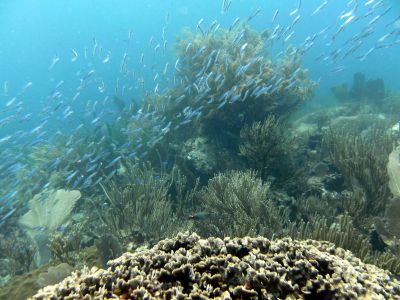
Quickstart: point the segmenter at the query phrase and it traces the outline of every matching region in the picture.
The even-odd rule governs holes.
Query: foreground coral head
[[[57,285],[45,287],[36,294],[32,299],[99,299],[103,298],[112,299],[184,299],[188,297],[195,299],[219,298],[224,299],[259,299],[290,298],[329,299],[333,298],[348,299],[364,296],[374,299],[382,299],[387,298],[400,299],[400,283],[387,272],[372,265],[364,264],[350,253],[327,242],[319,242],[311,240],[301,241],[288,239],[270,240],[261,237],[253,238],[214,238],[202,239],[196,234],[180,234],[174,239],[162,240],[152,249],[134,253],[126,253],[117,259],[110,261],[108,270],[93,268],[76,272]]]

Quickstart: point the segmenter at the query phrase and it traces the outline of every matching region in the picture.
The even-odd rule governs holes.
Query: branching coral
[[[339,247],[350,250],[356,254],[360,258],[365,259],[369,250],[369,245],[368,238],[362,235],[354,227],[351,220],[351,217],[347,215],[338,216],[337,222],[328,223],[326,218],[317,216],[308,222],[304,222],[302,221],[294,223],[289,227],[289,234],[292,238],[299,239],[310,239],[330,241]]]
[[[156,135],[162,141],[158,146],[168,148],[165,152],[174,154],[184,159],[188,156],[187,149],[178,146],[183,142],[203,138],[217,149],[209,148],[218,163],[218,170],[223,171],[234,168],[243,163],[237,156],[240,131],[244,125],[263,120],[269,115],[274,114],[280,119],[286,119],[297,106],[312,95],[314,83],[308,79],[307,71],[301,67],[301,51],[293,47],[288,49],[280,58],[273,62],[265,48],[267,37],[244,24],[231,29],[223,29],[205,34],[196,34],[188,32],[178,38],[176,46],[177,60],[176,68],[178,84],[163,95],[150,96],[145,99],[140,111],[143,115],[160,120],[162,136]],[[209,178],[214,171],[206,174]]]
[[[34,258],[36,250],[34,246],[27,240],[25,235],[21,235],[16,233],[12,233],[7,236],[0,234],[0,260],[7,260],[11,268],[9,274],[10,276],[19,275],[30,271],[34,266]],[[5,271],[4,269],[1,271]]]
[[[331,161],[336,165],[341,173],[344,177],[348,187],[355,191],[360,190],[365,194],[365,204],[362,211],[358,213],[368,216],[376,216],[383,212],[386,203],[390,194],[388,185],[389,179],[386,169],[389,154],[392,150],[393,146],[393,140],[384,129],[375,128],[361,133],[352,131],[351,128],[338,126],[328,130],[324,135],[324,139],[323,143],[330,156]]]
[[[290,160],[289,154],[291,149],[293,148],[292,141],[285,133],[282,126],[276,118],[272,114],[262,122],[254,122],[251,126],[247,125],[241,129],[240,133],[241,143],[239,146],[240,154],[250,161],[251,166],[255,169],[260,172],[261,178],[266,179],[268,172],[280,170],[280,168],[284,168],[285,162]]]
[[[127,169],[127,176],[129,183],[122,188],[112,181],[108,186],[102,186],[108,203],[109,208],[99,210],[101,219],[117,237],[123,245],[130,240],[137,242],[142,242],[145,240],[148,242],[156,241],[167,236],[173,235],[183,222],[178,220],[173,210],[171,199],[169,192],[172,182],[167,174],[155,174],[153,169],[146,165],[142,166],[134,165],[130,165]]]
[[[366,263],[370,263],[382,268],[386,269],[397,275],[400,275],[400,258],[398,254],[400,253],[400,247],[394,249],[394,251],[381,252],[373,250],[370,241],[370,237],[363,234],[354,227],[351,217],[348,215],[342,215],[337,218],[336,222],[330,222],[324,217],[316,216],[311,220],[307,222],[301,221],[292,223],[288,227],[288,235],[296,239],[312,239],[329,241],[333,243],[337,246],[351,251]]]
[[[232,171],[225,174],[219,174],[210,180],[208,184],[200,193],[199,200],[206,214],[208,214],[208,219],[198,222],[197,227],[204,235],[227,236],[244,236],[249,235],[253,236],[259,234],[270,236],[279,233],[282,225],[282,219],[283,215],[279,210],[272,202],[269,197],[269,184],[263,183],[261,179],[257,178],[256,173],[252,171]]]
[[[195,113],[197,108],[202,108],[202,130],[211,133],[208,129],[214,127],[214,132],[218,128],[232,132],[236,131],[241,119],[245,123],[254,120],[263,120],[267,114],[275,112],[279,117],[289,114],[297,105],[312,94],[313,83],[307,79],[307,73],[300,65],[300,54],[293,48],[288,50],[285,56],[275,64],[268,58],[268,52],[264,53],[265,37],[253,30],[248,26],[244,24],[232,30],[220,29],[218,33],[206,35],[194,35],[186,32],[186,37],[179,39],[176,48],[182,66],[178,74],[187,86],[177,106],[183,110],[189,104]],[[240,120],[231,117],[236,111],[239,115]],[[182,118],[183,122],[185,118],[184,112]]]

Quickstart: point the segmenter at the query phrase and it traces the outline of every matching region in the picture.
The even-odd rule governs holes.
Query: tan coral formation
[[[81,198],[81,193],[77,190],[68,190],[61,189],[57,190],[44,191],[34,196],[35,197],[28,202],[29,211],[25,215],[20,218],[20,224],[29,231],[34,231],[39,227],[44,227],[45,230],[53,231],[57,229],[57,227],[63,225],[68,219],[77,201]]]
[[[111,261],[107,270],[93,268],[76,272],[57,285],[46,287],[38,292],[32,299],[110,299],[114,298],[125,299],[188,299],[206,299],[210,298],[229,299],[248,299],[303,298],[307,297],[322,298],[355,299],[364,296],[374,299],[400,299],[400,283],[387,272],[372,265],[364,264],[350,252],[334,246],[330,243],[310,240],[300,241],[288,239],[270,240],[261,237],[253,238],[214,238],[202,239],[196,234],[180,234],[174,239],[166,239],[161,241],[152,249],[134,253],[126,253],[119,258]]]

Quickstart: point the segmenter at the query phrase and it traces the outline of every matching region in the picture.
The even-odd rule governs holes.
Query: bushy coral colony
[[[270,31],[259,33],[244,23],[237,23],[233,28],[216,30],[213,26],[201,33],[184,32],[176,41],[175,85],[168,90],[151,92],[139,103],[125,104],[116,98],[119,114],[116,119],[102,127],[81,128],[68,137],[59,136],[53,144],[42,142],[34,146],[26,159],[26,165],[18,171],[17,202],[12,206],[0,207],[1,232],[14,232],[0,237],[0,274],[0,296],[14,292],[20,283],[25,289],[24,297],[31,296],[40,288],[60,281],[73,270],[77,271],[60,283],[37,292],[33,299],[152,298],[202,299],[218,297],[222,299],[321,298],[400,298],[400,283],[393,277],[400,274],[400,206],[398,149],[394,147],[399,136],[399,127],[391,129],[391,123],[400,112],[400,95],[377,91],[372,98],[370,90],[383,88],[383,81],[367,81],[359,73],[350,91],[343,85],[332,90],[342,103],[335,109],[317,110],[295,118],[293,113],[312,96],[316,85],[301,64],[303,47],[289,47],[275,59],[269,56]],[[196,232],[206,239],[178,232]]]

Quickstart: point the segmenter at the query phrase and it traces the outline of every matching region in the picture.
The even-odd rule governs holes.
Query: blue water
[[[110,87],[114,85],[122,55],[128,46],[123,41],[127,39],[129,30],[133,32],[133,38],[129,50],[133,69],[140,58],[141,53],[151,50],[146,47],[151,36],[155,37],[153,45],[161,39],[162,30],[165,26],[165,37],[168,41],[169,45],[166,57],[155,61],[162,67],[165,60],[173,60],[173,41],[183,27],[194,29],[198,20],[204,18],[204,24],[217,20],[224,26],[229,26],[236,17],[245,18],[259,7],[263,10],[250,24],[257,29],[262,30],[270,27],[272,16],[275,10],[280,9],[275,23],[288,24],[291,18],[288,14],[296,8],[298,1],[233,1],[227,14],[221,14],[221,1],[135,1],[121,0],[116,5],[113,1],[63,0],[55,2],[50,0],[36,1],[11,1],[3,0],[0,9],[0,67],[0,82],[8,81],[10,94],[16,93],[28,81],[35,83],[26,100],[29,105],[37,106],[40,99],[50,92],[59,79],[65,80],[64,89],[75,88],[76,72],[85,65],[70,63],[71,49],[82,52],[85,47],[91,48],[93,38],[97,39],[104,49],[111,52],[111,61],[104,70],[104,78]],[[333,45],[326,46],[330,39],[317,41],[304,60],[304,65],[310,69],[311,77],[315,79],[321,78],[320,92],[335,84],[351,79],[354,72],[361,71],[371,77],[379,77],[384,79],[387,87],[397,90],[396,73],[400,66],[398,55],[398,46],[373,52],[366,61],[361,62],[351,57],[340,63],[347,68],[341,73],[330,74],[330,62],[315,62],[314,59],[323,53],[328,53],[342,47],[344,41],[358,32],[374,15],[348,27]],[[296,44],[302,42],[306,36],[311,35],[328,26],[337,29],[340,23],[338,19],[341,12],[350,10],[352,6],[347,5],[348,1],[332,1],[316,16],[309,16],[322,1],[303,1],[299,13],[301,17],[290,43]],[[390,12],[374,26],[374,34],[366,39],[358,53],[366,52],[378,38],[388,32],[384,25],[399,15],[399,4],[394,0],[387,4],[393,6]],[[60,63],[51,73],[47,70],[55,53],[60,57]],[[362,8],[364,1],[360,1],[360,14]],[[166,18],[170,19],[166,25]],[[153,59],[146,56],[146,60]]]

